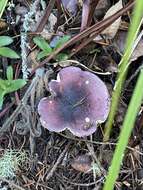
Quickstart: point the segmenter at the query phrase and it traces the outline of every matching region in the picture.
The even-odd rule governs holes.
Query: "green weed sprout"
[[[70,38],[70,36],[68,35],[64,35],[66,36],[61,37],[57,42],[54,48],[50,47],[50,46],[45,39],[41,37],[37,37],[33,38],[34,43],[39,47],[42,51],[38,53],[37,58],[39,60],[49,55],[55,51],[57,49],[66,43]],[[68,54],[64,53],[59,53],[55,58],[56,61],[64,61],[68,59]]]
[[[14,51],[8,47],[4,47],[12,43],[13,41],[13,39],[11,37],[7,36],[0,36],[0,56],[2,56],[10,58],[16,59],[20,58],[18,54]]]
[[[26,84],[26,80],[22,79],[19,79],[13,80],[13,70],[11,66],[10,65],[7,69],[7,80],[4,80],[0,78],[0,111],[1,109],[3,104],[4,96],[9,93],[16,91],[21,88]]]
[[[15,150],[9,149],[11,150],[6,150],[4,154],[0,159],[0,176],[1,178],[12,179],[16,176],[16,171],[18,171],[19,167],[26,159],[26,153],[24,152],[19,152]]]

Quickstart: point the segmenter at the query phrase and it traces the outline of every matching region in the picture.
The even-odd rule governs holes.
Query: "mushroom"
[[[101,79],[94,74],[84,71],[77,67],[72,66],[61,69],[57,76],[57,80],[51,80],[49,83],[49,88],[51,93],[51,97],[45,97],[40,100],[38,107],[38,112],[40,116],[41,125],[51,131],[60,132],[68,128],[75,136],[81,137],[88,136],[95,132],[98,124],[103,123],[107,118],[109,112],[110,104],[110,100],[108,91],[105,85]]]

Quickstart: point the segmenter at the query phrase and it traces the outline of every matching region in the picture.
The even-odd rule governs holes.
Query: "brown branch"
[[[43,30],[47,22],[50,15],[52,9],[53,9],[55,2],[55,0],[50,0],[48,5],[42,18],[36,29],[34,33],[41,33]],[[31,50],[32,48],[34,45],[34,44],[32,41],[30,44]]]
[[[49,56],[49,57],[44,60],[35,68],[33,70],[31,73],[31,76],[35,73],[36,69],[41,67],[48,63],[51,59],[55,57],[59,52],[68,47],[84,39],[84,38],[88,37],[90,38],[85,42],[84,40],[80,45],[80,46],[76,52],[76,53],[82,48],[89,43],[102,31],[105,29],[126,12],[130,10],[134,6],[135,2],[136,1],[131,1],[133,2],[128,3],[125,7],[119,10],[118,12],[111,16],[97,23],[92,26],[81,32],[77,35],[71,39],[61,47],[59,48]],[[92,37],[90,37],[88,36],[92,35]],[[73,56],[73,53],[72,54]]]
[[[38,26],[35,32],[39,33],[43,31],[44,28],[46,23],[47,23],[49,17],[52,9],[53,9],[55,2],[55,0],[50,0],[48,5],[42,18],[41,21]]]

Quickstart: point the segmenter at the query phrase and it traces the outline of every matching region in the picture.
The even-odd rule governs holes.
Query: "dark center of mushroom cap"
[[[61,89],[61,92],[57,94],[56,98],[60,100],[59,102],[60,102],[59,108],[58,112],[62,118],[63,118],[64,122],[74,122],[74,120],[85,118],[87,114],[87,110],[88,110],[90,106],[89,107],[88,95],[85,86],[80,86],[74,82],[74,83],[69,84],[68,86],[63,89]]]

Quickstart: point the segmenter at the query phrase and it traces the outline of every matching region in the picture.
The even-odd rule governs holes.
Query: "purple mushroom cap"
[[[40,115],[41,125],[51,131],[60,132],[68,128],[75,136],[82,137],[90,135],[96,131],[97,125],[105,121],[108,115],[110,106],[110,100],[108,91],[105,85],[100,78],[95,75],[91,73],[86,71],[82,71],[81,69],[76,67],[71,66],[61,69],[57,76],[57,80],[52,80],[49,83],[49,88],[51,92],[51,97],[46,97],[41,99],[38,106],[38,111]]]

